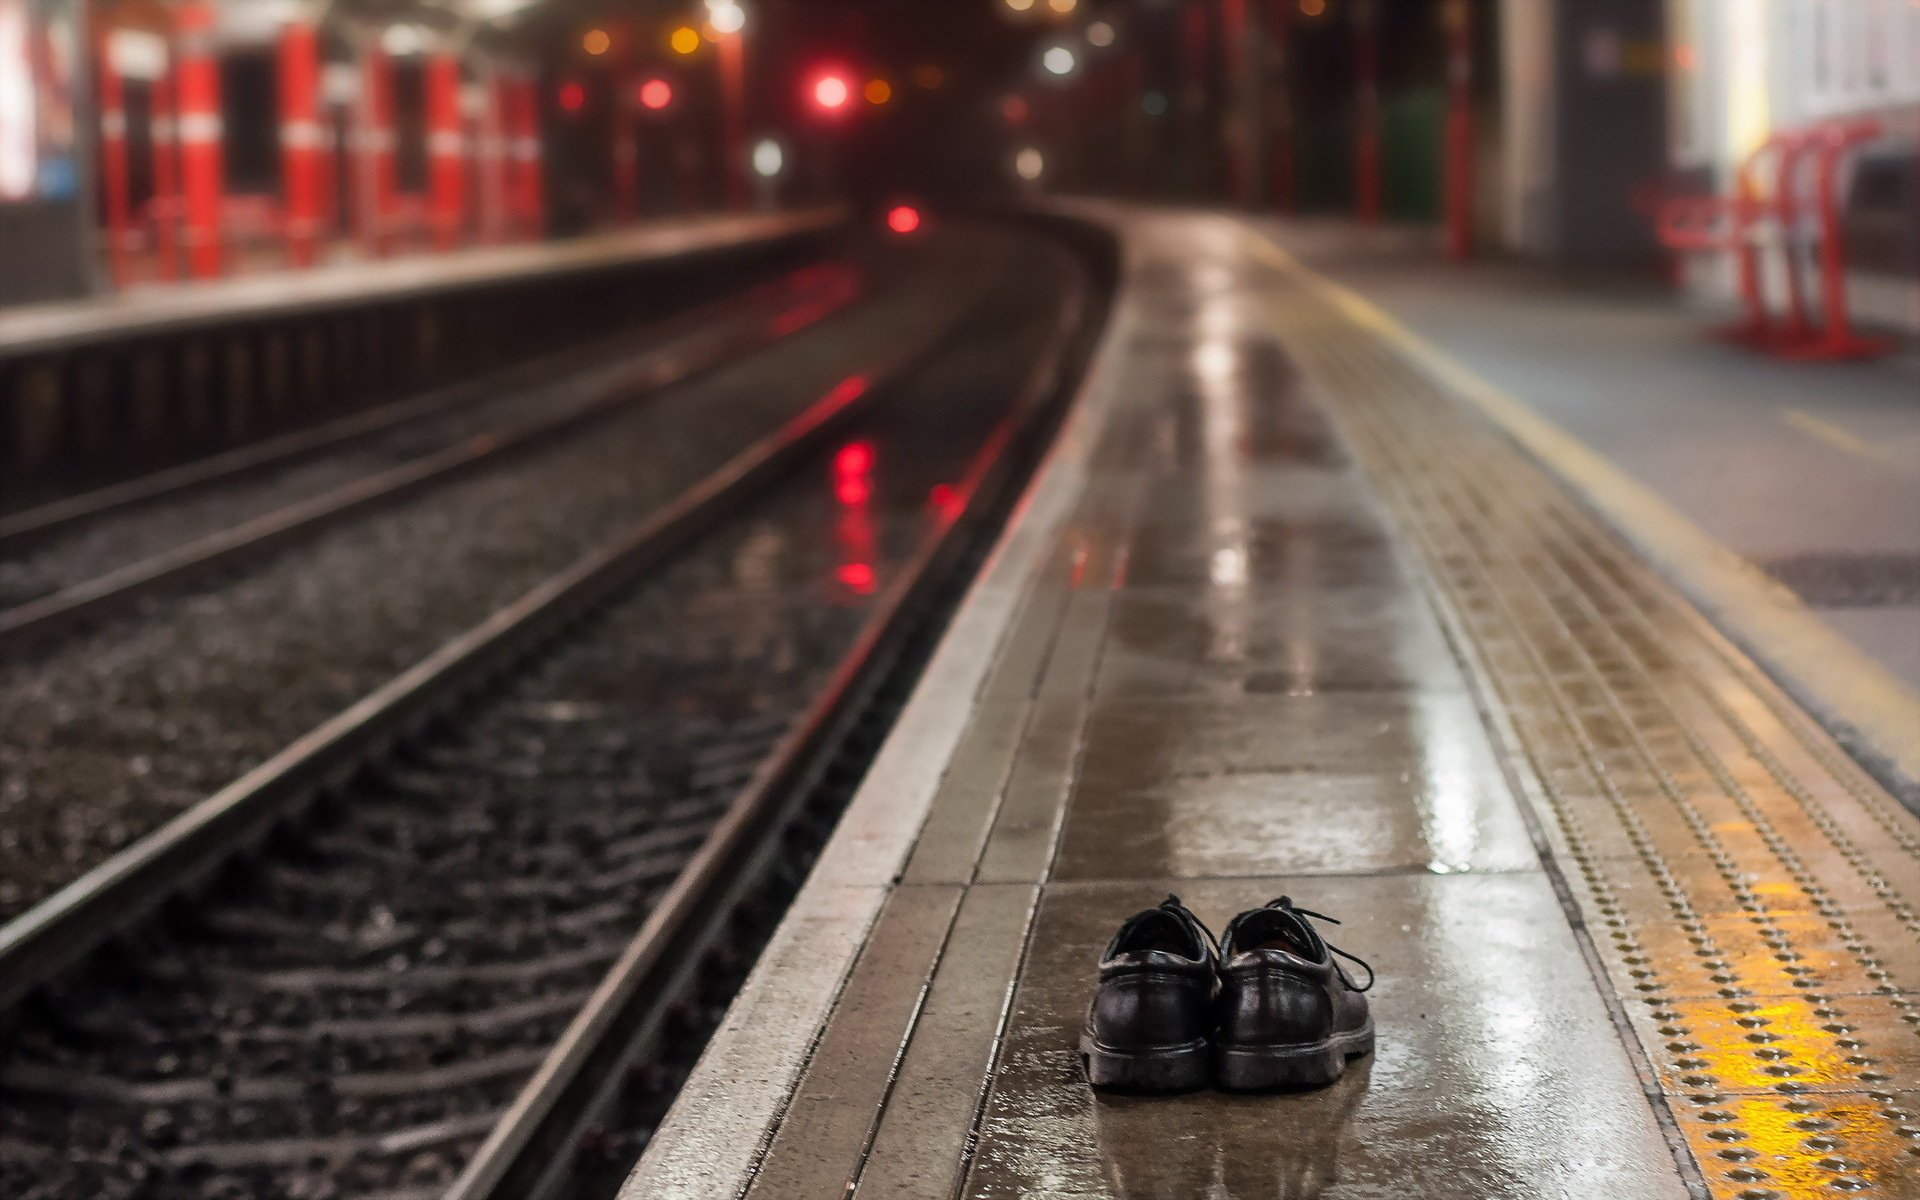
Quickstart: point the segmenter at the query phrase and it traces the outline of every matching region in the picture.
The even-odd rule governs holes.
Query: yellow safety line
[[[1885,465],[1893,466],[1904,471],[1910,466],[1897,456],[1843,428],[1799,409],[1782,408],[1782,419],[1787,423],[1839,450]]]
[[[1867,746],[1911,779],[1920,779],[1920,691],[1903,682],[1809,611],[1792,592],[1702,530],[1645,485],[1633,479],[1518,398],[1487,381],[1444,350],[1414,332],[1355,291],[1301,264],[1264,234],[1249,228],[1253,253],[1310,286],[1347,317],[1398,348],[1456,394],[1470,401],[1601,513],[1624,537],[1727,627],[1810,696],[1817,707],[1851,727]]]

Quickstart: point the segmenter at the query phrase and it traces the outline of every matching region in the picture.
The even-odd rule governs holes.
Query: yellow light
[[[683,56],[688,56],[697,52],[701,43],[701,37],[699,31],[690,26],[683,26],[673,30],[669,37],[669,45],[674,52]]]
[[[597,56],[605,54],[611,48],[611,39],[609,34],[604,30],[596,28],[587,31],[582,38],[582,48],[588,55]]]
[[[943,86],[946,77],[944,71],[937,64],[924,64],[915,68],[913,75],[915,83],[921,88],[929,91],[938,89]]]
[[[889,83],[883,79],[876,78],[867,82],[864,89],[865,99],[872,105],[885,105],[892,97],[892,89]]]
[[[1034,0],[1005,0],[1007,7],[1014,12],[1025,12],[1033,8]]]
[[[1324,14],[1327,7],[1326,0],[1300,0],[1299,7],[1301,14],[1309,18],[1315,18]]]
[[[1071,13],[1077,7],[1077,0],[1049,0],[1049,6],[1055,12],[1061,14]]]

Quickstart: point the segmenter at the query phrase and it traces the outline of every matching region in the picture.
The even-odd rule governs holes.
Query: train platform
[[[511,284],[575,272],[675,258],[828,227],[842,217],[836,209],[791,212],[711,215],[666,219],[635,228],[565,240],[473,249],[445,254],[347,262],[311,270],[261,273],[214,281],[181,283],[86,299],[0,307],[0,359],[110,339],[217,326],[242,318],[253,320],[336,306],[396,300],[480,285]]]
[[[1125,270],[1112,321],[1067,423],[804,888],[622,1192],[625,1197],[1715,1196],[1920,1195],[1920,821],[1706,615],[1662,563],[1527,426],[1421,354],[1418,339],[1255,227],[1228,217],[1099,208],[1122,242]],[[1100,1095],[1086,1087],[1075,1042],[1101,948],[1124,917],[1176,891],[1212,925],[1282,894],[1345,922],[1332,940],[1374,964],[1378,1048],[1330,1088],[1277,1094]]]

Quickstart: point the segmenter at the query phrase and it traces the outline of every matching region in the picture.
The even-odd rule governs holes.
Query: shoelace
[[[1366,970],[1368,978],[1365,986],[1359,986],[1337,961],[1333,963],[1336,972],[1350,989],[1363,993],[1371,989],[1376,979],[1375,972],[1366,961],[1334,946],[1322,937],[1322,941],[1333,955],[1343,958]],[[1304,917],[1308,917],[1336,925],[1343,924],[1337,919],[1320,913],[1295,906],[1289,897],[1283,896],[1269,902],[1266,907],[1279,909]]]
[[[1171,894],[1157,906],[1184,921],[1201,934],[1212,949],[1217,960],[1220,956],[1220,944],[1211,930],[1192,913],[1176,894]]]

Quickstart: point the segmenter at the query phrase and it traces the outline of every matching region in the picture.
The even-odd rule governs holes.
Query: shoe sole
[[[1186,1045],[1123,1051],[1103,1046],[1084,1034],[1080,1042],[1081,1056],[1088,1080],[1094,1088],[1146,1092],[1188,1091],[1207,1087],[1212,1080],[1213,1066],[1208,1045],[1204,1040]]]
[[[1220,1088],[1236,1091],[1254,1091],[1325,1086],[1343,1077],[1348,1061],[1373,1052],[1375,1039],[1371,1020],[1366,1026],[1350,1033],[1334,1036],[1320,1043],[1254,1046],[1220,1046],[1215,1048],[1215,1079]]]

